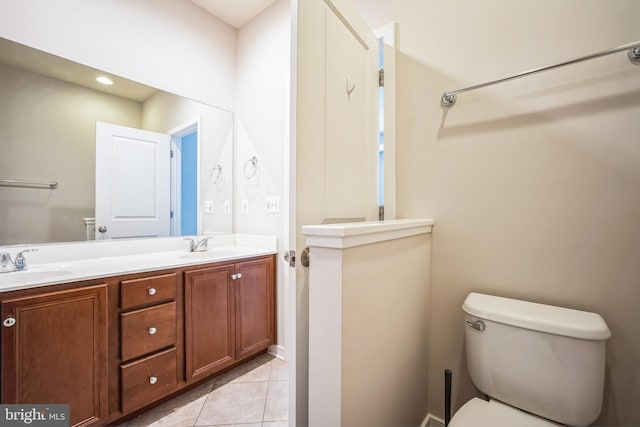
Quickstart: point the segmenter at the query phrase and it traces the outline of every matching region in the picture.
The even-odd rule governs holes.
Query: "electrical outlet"
[[[204,212],[207,213],[213,213],[213,201],[204,201]]]
[[[279,211],[279,197],[277,196],[270,196],[272,197],[267,197],[265,200],[265,212],[268,213],[278,213]]]
[[[224,203],[224,214],[227,215],[231,214],[231,201],[229,200],[225,200]]]
[[[242,199],[241,204],[241,213],[244,214],[248,214],[249,212],[249,203],[248,199]]]

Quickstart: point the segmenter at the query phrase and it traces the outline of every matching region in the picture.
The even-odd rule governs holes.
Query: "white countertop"
[[[277,253],[277,238],[269,236],[231,235],[212,236],[209,245],[209,250],[205,252],[188,252],[186,243],[182,237],[157,239],[142,239],[126,241],[92,242],[82,242],[63,244],[0,247],[0,252],[9,252],[14,259],[17,251],[33,247],[39,252],[25,253],[28,263],[28,270],[8,273],[0,273],[0,292],[16,290],[104,277],[218,262],[234,260]]]

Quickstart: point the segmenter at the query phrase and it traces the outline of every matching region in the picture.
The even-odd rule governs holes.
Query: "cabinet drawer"
[[[123,361],[138,357],[175,344],[176,340],[176,302],[172,302],[138,310],[127,313],[121,314],[121,357]]]
[[[176,298],[176,273],[124,281],[121,282],[121,309],[124,311],[136,307],[140,307],[174,299]]]
[[[128,413],[156,400],[161,397],[174,391],[177,387],[177,373],[176,350],[177,349],[173,348],[143,359],[121,366],[122,389],[121,400],[123,413]]]

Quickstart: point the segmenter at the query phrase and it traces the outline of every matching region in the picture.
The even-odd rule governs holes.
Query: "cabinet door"
[[[242,359],[263,350],[274,343],[275,334],[274,321],[274,289],[273,258],[264,258],[256,260],[239,263],[235,265],[235,271],[242,276],[235,280],[236,312],[236,359]]]
[[[232,364],[236,358],[233,344],[234,318],[234,300],[231,276],[233,272],[233,265],[224,265],[219,267],[194,270],[185,272],[185,339],[186,371],[187,381],[193,381],[207,376]]]
[[[3,322],[1,342],[2,403],[31,404],[70,404],[70,424],[74,426],[96,423],[107,418],[107,285],[100,285],[85,288],[54,292],[27,297],[4,300],[1,305]]]

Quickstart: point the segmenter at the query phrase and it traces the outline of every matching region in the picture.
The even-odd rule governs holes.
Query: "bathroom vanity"
[[[188,252],[175,246],[185,244],[180,238],[154,239],[155,248],[144,253],[141,248],[146,242],[97,242],[43,247],[33,258],[53,247],[58,248],[57,255],[49,254],[50,260],[59,257],[60,261],[32,265],[28,271],[0,274],[0,301],[3,326],[1,337],[1,403],[64,403],[70,405],[71,425],[106,425],[205,380],[262,352],[275,343],[275,239],[262,238],[262,245],[249,246],[234,235],[232,244],[213,246],[208,252]],[[64,253],[69,245],[75,253],[86,252],[83,257],[76,258]],[[105,243],[109,253],[99,253],[95,246]]]

